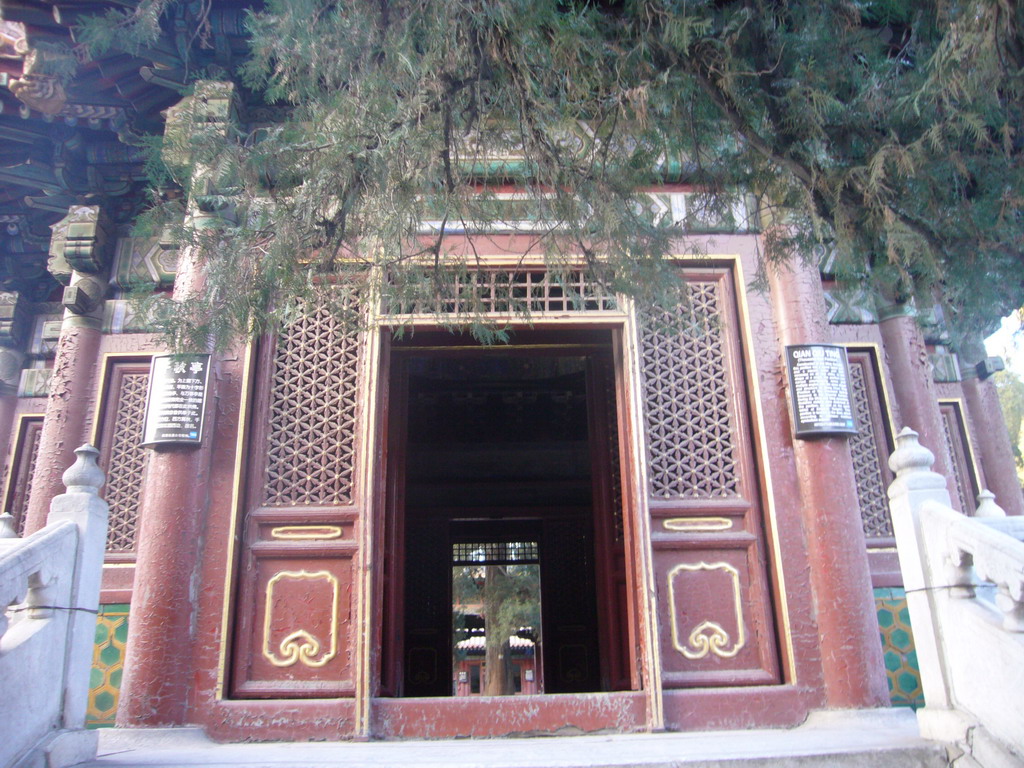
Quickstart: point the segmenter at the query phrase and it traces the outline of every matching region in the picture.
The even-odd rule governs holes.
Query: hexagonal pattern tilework
[[[97,623],[86,723],[87,727],[112,727],[115,722],[127,635],[129,606],[125,604],[100,605]]]
[[[899,588],[879,588],[874,590],[875,601],[891,701],[894,706],[909,706],[916,709],[925,705],[905,592]]]

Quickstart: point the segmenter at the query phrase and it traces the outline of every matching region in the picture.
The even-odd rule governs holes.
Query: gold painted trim
[[[271,531],[271,538],[281,540],[329,540],[341,538],[343,534],[343,528],[336,525],[292,525],[275,527]]]
[[[667,530],[678,532],[717,532],[732,529],[732,522],[729,518],[719,517],[693,517],[691,518],[671,518],[663,520],[663,527]]]
[[[280,571],[269,580],[266,587],[265,610],[262,653],[275,667],[287,667],[299,662],[313,668],[321,668],[337,655],[337,625],[340,588],[337,578],[329,572],[324,570],[313,572],[302,570],[300,571]],[[306,580],[312,581],[323,580],[330,584],[333,592],[331,620],[329,633],[330,650],[318,659],[314,658],[320,653],[321,645],[318,639],[305,629],[296,629],[280,641],[279,648],[283,658],[279,658],[269,645],[270,629],[272,620],[273,594],[275,585],[283,579]]]
[[[98,448],[101,428],[101,418],[104,408],[107,404],[105,394],[111,378],[112,364],[121,361],[135,361],[139,363],[150,365],[155,352],[105,352],[100,359],[100,376],[97,386],[92,422],[90,444]]]
[[[624,397],[628,411],[629,434],[620,441],[632,457],[628,475],[632,480],[633,513],[637,535],[633,545],[637,560],[635,566],[641,602],[638,630],[640,634],[641,654],[640,678],[646,695],[648,714],[647,727],[653,731],[664,730],[664,712],[662,668],[660,653],[658,612],[654,597],[656,580],[654,571],[649,503],[649,484],[646,435],[643,405],[639,334],[635,307],[631,301],[623,301],[628,314],[622,335],[622,354]],[[623,479],[628,476],[623,467]],[[630,511],[623,509],[624,516]]]
[[[11,502],[10,495],[12,489],[13,477],[16,467],[14,463],[15,455],[20,447],[18,443],[21,437],[25,421],[32,419],[45,419],[45,412],[43,413],[30,413],[18,414],[8,441],[7,452],[7,472],[0,501],[3,505],[3,511],[7,511]]]
[[[374,548],[376,532],[373,523],[377,511],[376,504],[383,495],[376,492],[377,464],[373,459],[376,455],[378,440],[385,439],[379,433],[378,415],[379,401],[382,395],[379,373],[381,369],[381,334],[385,332],[377,324],[376,307],[369,307],[368,330],[361,339],[363,368],[361,372],[363,399],[359,427],[360,431],[359,474],[363,490],[358,532],[359,546],[357,556],[358,560],[354,578],[355,624],[353,633],[354,695],[353,731],[356,738],[368,738],[370,734],[371,711],[373,690],[371,645],[374,634],[373,618],[374,594]]]
[[[973,445],[974,439],[972,433],[967,406],[963,398],[959,397],[937,399],[938,405],[952,405],[958,410],[959,424],[963,429],[969,461],[974,474],[974,480],[980,491],[982,490],[982,476],[976,458]],[[975,507],[979,504],[976,498],[972,500]]]
[[[239,538],[238,523],[242,502],[242,485],[245,472],[245,458],[248,449],[252,402],[250,387],[254,364],[254,346],[251,342],[246,344],[243,365],[236,437],[234,477],[232,483],[231,510],[228,528],[228,538],[225,562],[218,662],[214,698],[223,701],[226,674],[228,645],[232,603],[237,539]]]
[[[773,567],[769,573],[769,584],[775,587],[775,594],[768,599],[777,601],[779,626],[778,638],[783,646],[783,667],[781,676],[784,681],[796,685],[798,680],[788,594],[783,566],[783,560],[770,464],[770,455],[764,418],[755,348],[755,337],[752,331],[742,261],[737,255],[733,262],[734,292],[737,298],[737,309],[740,317],[743,360],[745,364],[751,427],[756,447],[757,471],[763,505],[766,528],[769,535],[770,558]]]
[[[884,362],[884,351],[882,345],[876,342],[838,342],[837,345],[846,348],[848,352],[866,352],[871,355],[881,389],[880,396],[885,414],[884,414],[889,430],[889,446],[891,450],[895,450],[895,438],[899,431],[893,419],[892,399],[889,394],[888,369]]]
[[[709,563],[701,561],[695,564],[682,563],[674,567],[667,575],[672,644],[675,649],[688,659],[699,660],[710,653],[723,658],[734,658],[746,644],[746,634],[743,619],[742,600],[739,573],[737,569],[725,562]],[[675,578],[682,571],[696,572],[723,570],[731,577],[733,585],[734,608],[737,627],[737,638],[731,649],[727,648],[731,640],[729,633],[719,624],[710,620],[703,620],[693,628],[687,639],[687,645],[683,645],[679,637],[678,618],[676,609]]]

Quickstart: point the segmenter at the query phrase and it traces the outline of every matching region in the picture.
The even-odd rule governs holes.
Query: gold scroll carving
[[[281,667],[290,666],[298,662],[310,667],[317,668],[322,667],[337,655],[337,629],[340,591],[338,581],[334,575],[327,571],[302,571],[279,571],[268,582],[266,590],[265,611],[263,634],[263,654],[274,666]],[[332,613],[329,628],[329,646],[327,651],[322,653],[322,641],[305,628],[299,627],[285,636],[276,650],[271,648],[270,632],[274,605],[273,598],[275,586],[283,579],[317,581],[325,581],[332,589],[331,609]]]
[[[739,572],[736,568],[724,562],[710,563],[700,562],[692,564],[683,563],[674,567],[667,575],[672,639],[673,647],[687,659],[696,660],[706,657],[709,653],[724,658],[733,658],[746,644],[746,637],[743,615]],[[681,641],[675,589],[675,580],[677,575],[683,572],[714,571],[723,571],[729,576],[733,587],[732,592],[737,630],[735,641],[721,624],[706,618],[694,626],[686,639],[686,644]]]

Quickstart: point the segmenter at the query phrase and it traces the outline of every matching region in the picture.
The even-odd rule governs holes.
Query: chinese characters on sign
[[[153,356],[143,439],[142,445],[173,444],[198,444],[202,441],[203,421],[206,402],[210,356],[205,354],[195,355],[165,355]]]
[[[796,437],[835,434],[856,434],[857,430],[852,408],[847,355],[843,347],[831,345],[798,345],[786,347],[786,356]]]

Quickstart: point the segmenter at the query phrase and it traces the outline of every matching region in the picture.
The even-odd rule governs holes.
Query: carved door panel
[[[358,525],[366,493],[356,483],[361,412],[358,394],[362,340],[355,331],[342,329],[325,310],[301,318],[282,330],[277,339],[265,343],[259,355],[248,484],[248,511],[244,519],[232,673],[232,693],[244,697],[304,697],[349,696],[354,693],[351,629],[353,606],[353,564],[358,548]]]
[[[452,609],[450,588],[451,570],[451,550],[448,521],[444,517],[406,520],[405,619],[404,681],[403,695],[412,697],[427,696],[447,696],[452,694]]]
[[[686,270],[686,296],[672,309],[655,311],[639,320],[639,345],[646,437],[648,491],[664,687],[773,683],[780,679],[766,560],[764,527],[747,405],[739,319],[731,271],[727,267]]]
[[[543,541],[541,547],[541,568],[543,627],[544,679],[545,693],[569,693],[601,691],[601,667],[599,653],[594,582],[594,547],[588,519],[581,517],[565,519],[546,519],[543,524]]]

